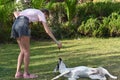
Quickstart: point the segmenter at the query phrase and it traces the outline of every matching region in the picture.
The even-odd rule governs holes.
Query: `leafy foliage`
[[[86,21],[86,24],[84,21],[82,24],[78,29],[78,31],[82,34],[89,36],[100,37],[107,37],[112,36],[110,37],[115,37],[120,35],[120,25],[119,21],[120,19],[120,15],[117,13],[112,13],[111,15],[107,17],[103,17],[101,20],[97,19],[93,19],[91,18]]]
[[[86,23],[84,21],[82,24],[78,29],[78,31],[82,34],[90,36],[93,36],[93,33],[95,36],[95,31],[97,30],[99,26],[99,21],[98,23],[97,19],[93,19],[91,18],[89,19],[88,19]]]
[[[76,0],[65,0],[65,2],[55,2],[55,0],[51,0],[50,2],[46,2],[46,0],[32,0],[32,7],[40,9],[45,8],[49,9],[50,13],[50,19],[48,19],[48,23],[51,29],[57,38],[74,38],[82,36],[97,37],[119,37],[120,35],[120,22],[119,24],[120,16],[120,5],[119,3],[107,2],[99,2],[95,3],[91,2],[79,4],[76,4]],[[9,41],[10,39],[10,32],[13,21],[14,21],[13,12],[15,10],[14,1],[12,0],[2,0],[0,3],[0,42]],[[33,24],[32,30],[32,34],[34,39],[43,38],[41,39],[47,38],[48,40],[48,36],[44,35],[46,34],[41,26],[42,25],[38,26],[40,24]],[[39,3],[41,4],[38,4]]]
[[[77,0],[65,0],[65,6],[68,19],[70,21],[73,19],[76,14],[76,8]]]

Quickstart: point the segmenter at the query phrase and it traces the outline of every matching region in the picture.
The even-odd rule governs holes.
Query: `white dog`
[[[76,80],[81,77],[87,77],[93,80],[95,79],[100,80],[106,80],[106,76],[104,75],[108,75],[108,76],[113,79],[117,79],[117,77],[110,74],[105,68],[101,67],[96,68],[92,68],[84,66],[80,66],[72,68],[66,68],[66,66],[63,62],[61,58],[59,58],[59,61],[55,69],[54,68],[54,72],[56,72],[58,70],[61,74],[53,78],[52,80],[55,80],[62,76],[69,78],[67,79],[70,80]]]

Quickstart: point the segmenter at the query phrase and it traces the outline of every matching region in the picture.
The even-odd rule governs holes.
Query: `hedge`
[[[49,8],[48,5],[44,6],[49,9],[50,13],[51,13],[50,18],[48,21],[50,27],[57,38],[74,38],[83,36],[94,37],[119,37],[120,35],[120,3],[104,2],[92,3],[92,2],[80,4],[77,4],[75,9],[76,13],[70,21],[68,19],[67,14],[66,7],[64,2],[60,2],[62,3],[55,3],[49,4]],[[4,42],[8,42],[11,40],[10,37],[11,29],[14,19],[13,15],[14,7],[13,2],[5,4],[0,4],[0,43]],[[32,38],[35,39],[49,39],[49,37],[45,32],[42,26],[43,25],[39,25],[35,23],[34,22],[32,29]],[[37,5],[36,8],[43,8],[43,6],[41,7]],[[36,4],[38,3],[34,3],[34,5]]]

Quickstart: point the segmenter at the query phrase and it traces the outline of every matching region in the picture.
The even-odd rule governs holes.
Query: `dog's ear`
[[[57,72],[59,69],[59,64],[58,62],[53,72]]]
[[[54,70],[54,72],[57,72],[59,70],[59,66],[62,60],[60,57],[59,60]]]
[[[62,58],[59,58],[59,61],[62,61]]]

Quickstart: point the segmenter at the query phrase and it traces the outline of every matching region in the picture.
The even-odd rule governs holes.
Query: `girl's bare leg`
[[[27,73],[28,73],[29,59],[30,55],[29,57],[30,53],[30,48],[29,50],[30,46],[29,48],[30,40],[31,39],[27,36],[23,36],[19,38],[17,38],[17,41],[20,49],[20,53],[19,53],[17,66],[16,75],[14,76],[19,76],[17,77],[21,76],[21,71],[20,73],[22,63],[24,60],[24,72]]]
[[[17,71],[18,72],[20,72],[21,67],[23,60],[24,62],[24,73],[23,77],[26,78],[37,78],[38,76],[34,74],[29,74],[28,67],[29,67],[30,57],[30,37],[26,36],[23,36],[18,39],[17,40],[18,43],[21,51],[18,58]]]

